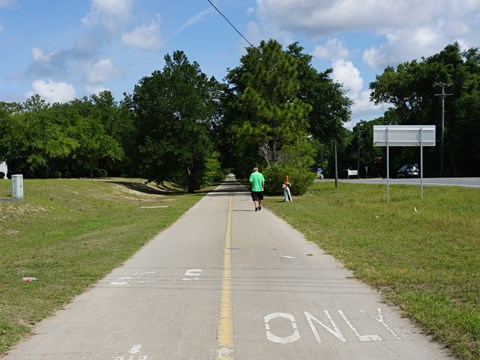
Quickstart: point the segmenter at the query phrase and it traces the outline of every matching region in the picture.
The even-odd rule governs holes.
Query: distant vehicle
[[[397,178],[415,178],[420,177],[420,172],[419,168],[415,165],[403,165],[397,172]]]

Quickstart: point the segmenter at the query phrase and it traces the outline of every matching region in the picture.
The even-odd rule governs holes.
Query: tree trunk
[[[195,177],[194,172],[189,169],[187,169],[188,185],[188,193],[194,193],[195,191]]]

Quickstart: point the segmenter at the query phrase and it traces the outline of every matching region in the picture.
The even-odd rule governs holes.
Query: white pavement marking
[[[313,320],[320,325],[331,334],[341,341],[345,343],[346,339],[345,338],[336,324],[333,320],[329,312],[328,311],[324,311],[327,317],[332,325],[333,329],[324,324],[315,317],[310,313],[305,311],[304,313],[312,332],[318,343],[321,343],[321,340],[317,330],[312,320]]]
[[[401,341],[402,339],[385,323],[384,318],[382,314],[382,312],[380,308],[377,309],[379,317],[380,318],[377,318],[369,314],[365,311],[364,310],[360,310],[360,312],[364,313],[366,315],[382,324],[394,337]]]
[[[154,281],[151,279],[145,279],[146,276],[156,274],[156,272],[154,271],[150,271],[148,272],[141,273],[135,272],[132,276],[128,276],[120,277],[110,282],[110,285],[126,285],[134,282],[137,283],[151,283]]]
[[[128,284],[129,280],[133,279],[131,278],[133,277],[121,277],[115,280],[110,283],[112,285],[124,285]]]
[[[338,310],[339,313],[353,332],[361,342],[378,341],[383,341],[383,339],[378,335],[361,335],[355,327],[353,327],[353,326],[349,320],[341,310]]]
[[[269,314],[264,317],[265,322],[266,336],[268,340],[275,343],[284,344],[292,343],[300,339],[300,334],[297,326],[296,321],[293,315],[286,313],[277,312]],[[269,322],[276,318],[283,318],[289,320],[293,329],[293,333],[291,335],[284,337],[280,337],[275,335],[271,333],[270,325]]]
[[[183,278],[182,277],[182,281],[193,281],[200,280],[201,275],[202,277],[203,269],[190,269],[185,272],[184,276],[187,276]]]
[[[129,353],[133,355],[138,354],[136,353],[140,353],[142,345],[133,345]]]

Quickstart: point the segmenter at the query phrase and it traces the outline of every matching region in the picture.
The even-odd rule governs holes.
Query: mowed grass
[[[20,202],[4,201],[11,200],[11,181],[0,180],[0,250],[0,354],[4,354],[17,342],[32,330],[33,325],[63,306],[127,259],[154,236],[170,225],[203,196],[198,194],[173,193],[144,185],[142,180],[116,180],[105,181],[60,179],[56,180],[24,180],[25,200]],[[20,279],[27,276],[36,277],[37,281],[23,284]]]
[[[337,258],[359,278],[381,291],[386,301],[398,305],[406,316],[416,321],[428,333],[448,347],[461,359],[480,359],[480,190],[456,187],[425,187],[423,201],[420,197],[419,186],[392,185],[390,203],[386,203],[386,187],[380,185],[340,184],[336,190],[333,183],[314,183],[307,194],[301,197],[295,197],[293,203],[284,203],[278,198],[270,198],[265,201],[267,206],[326,251]]]

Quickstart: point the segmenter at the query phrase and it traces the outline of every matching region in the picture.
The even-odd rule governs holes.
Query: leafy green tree
[[[371,98],[375,103],[388,102],[394,106],[389,115],[397,124],[420,124],[437,125],[437,146],[426,151],[424,175],[429,176],[440,174],[440,152],[444,150],[446,175],[463,176],[480,175],[480,168],[471,165],[479,160],[478,141],[480,134],[478,111],[478,104],[480,100],[478,94],[478,78],[480,71],[480,56],[477,48],[462,51],[458,42],[447,46],[439,53],[419,61],[415,60],[398,65],[396,69],[389,67],[370,84]],[[445,149],[441,149],[442,109],[439,101],[441,90],[440,83],[448,84],[445,91],[451,95],[445,98],[445,126],[444,137]],[[410,155],[411,151],[401,151],[400,156]]]
[[[98,166],[98,161],[104,158],[109,158],[113,160],[121,160],[123,157],[123,150],[115,139],[107,133],[105,129],[97,117],[93,116],[86,117],[79,117],[75,128],[76,134],[76,138],[78,142],[78,146],[75,150],[73,156],[74,159],[78,159],[88,167],[90,177],[94,178],[94,169]]]
[[[103,157],[100,161],[101,168],[108,169],[110,174],[114,174],[118,175],[127,174],[136,175],[129,170],[132,166],[131,158],[126,156],[132,153],[133,139],[135,130],[133,116],[133,106],[131,96],[125,94],[123,100],[117,103],[110,91],[103,91],[98,94],[94,94],[90,98],[93,107],[92,111],[100,121],[107,134],[113,138],[118,143],[121,148],[123,153],[122,157]]]
[[[452,171],[454,175],[462,174],[464,176],[480,176],[477,164],[480,164],[480,70],[476,74],[472,74],[463,85],[460,97],[455,102],[455,109],[457,109],[455,122],[447,123],[448,137],[450,141],[450,154],[454,156],[451,162]],[[478,65],[480,63],[477,58]]]
[[[293,144],[308,136],[308,115],[311,110],[311,105],[303,101],[298,95],[300,84],[295,57],[283,50],[280,44],[274,40],[267,41],[262,41],[259,47],[252,47],[247,49],[247,54],[242,57],[240,66],[230,71],[227,78],[229,85],[225,99],[226,111],[225,116],[233,120],[231,129],[244,144],[243,147],[257,152],[266,164],[279,162],[279,151],[284,145]],[[250,163],[258,161],[258,155],[254,156],[250,159]]]
[[[220,129],[220,145],[224,163],[233,168],[237,175],[246,176],[253,163],[269,165],[282,162],[281,150],[284,146],[302,149],[307,144],[310,149],[318,149],[320,155],[307,151],[309,157],[302,166],[309,169],[317,157],[322,163],[331,151],[324,151],[331,146],[336,139],[339,144],[345,142],[343,124],[350,119],[350,111],[351,101],[346,97],[341,85],[330,79],[331,70],[320,73],[312,66],[312,56],[302,52],[303,48],[296,43],[291,44],[285,51],[274,39],[267,42],[262,42],[258,48],[249,48],[247,53],[241,60],[241,65],[229,72],[226,79],[228,83],[222,101],[224,115]],[[276,109],[271,112],[264,109]]]
[[[20,154],[19,146],[25,144],[25,141],[22,141],[22,124],[18,115],[21,111],[21,106],[16,103],[9,103],[1,102],[0,107],[0,161],[8,160],[10,172],[14,171],[14,165]]]
[[[115,138],[112,125],[115,118],[115,114],[116,106],[109,92],[104,92],[98,96],[94,95],[90,99],[85,97],[80,100],[76,99],[69,103],[70,109],[69,119],[72,125],[71,132],[78,145],[74,150],[71,157],[74,161],[78,162],[79,166],[87,168],[90,177],[94,177],[94,169],[98,167],[100,161],[107,159],[118,161],[124,159],[124,151],[119,141]],[[104,99],[107,104],[100,102]]]
[[[374,125],[380,125],[384,124],[384,117],[370,121],[360,121],[353,127],[351,135],[351,140],[344,152],[342,158],[346,160],[344,164],[344,168],[351,167],[355,169],[358,169],[360,177],[374,176],[376,177],[385,175],[385,164],[384,160],[385,154],[385,147],[375,147],[373,144],[373,129]]]
[[[296,42],[288,46],[288,51],[297,61],[297,69],[300,86],[298,92],[298,96],[305,102],[311,105],[312,109],[308,116],[309,132],[316,139],[325,144],[335,141],[342,142],[343,124],[350,120],[352,101],[346,95],[346,93],[341,84],[334,82],[330,77],[333,70],[329,69],[323,72],[319,72],[311,65],[312,56],[307,54],[302,53],[303,49]]]
[[[135,88],[133,99],[135,115],[138,150],[137,157],[141,174],[154,181],[175,180],[188,185],[188,191],[192,192],[199,187],[209,161],[213,155],[213,144],[210,131],[217,109],[215,102],[219,83],[213,78],[209,78],[202,72],[198,63],[190,63],[183,51],[176,51],[171,55],[165,55],[165,66],[162,71],[154,71],[151,76],[142,78]]]
[[[34,95],[26,100],[24,103],[13,106],[4,107],[3,116],[1,116],[2,134],[0,139],[3,149],[4,157],[8,159],[11,170],[15,172],[22,172],[29,176],[35,176],[36,172],[41,168],[48,167],[48,162],[51,157],[58,155],[58,148],[63,139],[61,135],[61,130],[57,124],[51,121],[50,110],[50,106],[43,100],[38,95]]]

